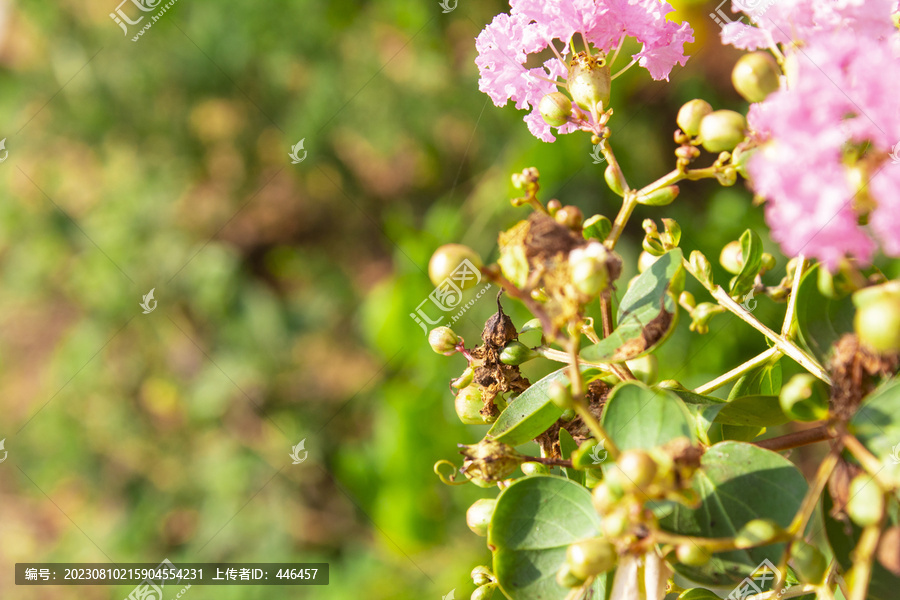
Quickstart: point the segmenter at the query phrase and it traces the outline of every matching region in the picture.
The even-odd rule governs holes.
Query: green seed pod
[[[854,320],[854,328],[861,342],[880,353],[887,353],[900,351],[900,280],[896,280],[880,285],[862,289],[854,293],[853,301],[857,308]]]
[[[774,521],[770,519],[754,519],[745,524],[738,533],[735,539],[735,547],[742,549],[765,545],[774,541],[780,536],[784,534],[783,528]]]
[[[726,110],[719,110],[711,113],[703,118],[700,124],[699,137],[704,148],[708,151],[714,153],[733,150],[745,137],[746,129],[746,121],[743,115],[734,111]]]
[[[720,254],[720,264],[730,273],[736,275],[740,273],[744,263],[740,241],[732,241],[724,246]]]
[[[793,420],[807,422],[822,420],[828,418],[829,408],[828,388],[818,379],[809,373],[801,373],[793,377],[782,389],[779,395],[779,400],[782,411]]]
[[[732,81],[735,88],[741,96],[749,102],[754,103],[763,101],[771,93],[779,89],[780,71],[777,63],[768,52],[759,51],[746,54],[738,60],[732,72]]]
[[[798,578],[804,583],[816,585],[822,583],[828,567],[828,562],[824,555],[817,549],[806,542],[800,541],[795,541],[791,547],[791,559]]]
[[[676,557],[679,563],[690,566],[702,566],[708,563],[711,558],[711,554],[708,550],[693,543],[679,544],[676,550]]]
[[[604,59],[589,56],[583,51],[574,56],[569,65],[567,81],[568,88],[574,102],[581,108],[587,111],[600,111],[609,104],[611,80],[610,70]]]
[[[547,94],[541,99],[538,107],[541,115],[545,122],[550,125],[556,127],[563,125],[568,121],[572,113],[572,101],[564,94],[558,91]]]
[[[642,490],[652,483],[657,473],[657,466],[656,462],[646,451],[639,449],[631,449],[622,452],[616,460],[616,465],[624,477],[622,484],[625,490]]]
[[[548,389],[548,394],[552,402],[561,409],[565,410],[573,407],[574,401],[568,386],[557,380],[552,382],[551,383]]]
[[[481,586],[492,582],[494,579],[492,572],[487,566],[477,566],[472,570],[471,575],[473,582],[476,586]]]
[[[712,112],[712,106],[707,102],[700,99],[695,99],[686,103],[680,108],[676,118],[676,122],[683,132],[690,136],[695,136],[699,133],[701,121],[704,117]]]
[[[495,596],[495,592],[498,587],[496,583],[490,583],[479,587],[474,591],[470,597],[471,600],[491,600]]]
[[[720,597],[712,591],[702,588],[693,588],[684,591],[678,595],[676,600],[720,600]]]
[[[618,166],[612,164],[608,164],[604,172],[604,178],[610,189],[616,194],[620,196],[624,196],[624,191],[626,184],[624,176],[621,170]]]
[[[480,412],[484,406],[482,389],[480,385],[476,384],[471,384],[458,392],[455,399],[455,406],[456,412],[461,421],[466,424],[481,425],[486,422]]]
[[[863,473],[851,479],[849,490],[849,499],[847,503],[846,510],[852,521],[861,527],[877,524],[881,520],[885,506],[884,493],[878,483],[867,474]]]
[[[656,380],[658,372],[658,360],[655,354],[649,354],[639,358],[626,361],[626,364],[637,379],[649,385],[653,384]]]
[[[616,566],[617,556],[614,546],[604,538],[593,538],[574,543],[569,546],[566,553],[566,561],[570,567],[572,574],[581,579],[607,572]]]
[[[484,498],[478,500],[471,505],[467,511],[466,516],[466,521],[468,526],[476,535],[486,537],[496,503],[496,499],[492,498]]]
[[[592,498],[593,504],[598,513],[602,515],[607,513],[623,499],[624,495],[620,488],[611,487],[605,483],[600,483],[592,490]]]
[[[598,242],[590,242],[585,246],[573,249],[569,254],[568,260],[573,284],[581,293],[592,297],[597,295],[607,288],[610,279],[608,266],[610,261],[610,254],[604,245]]]
[[[556,576],[556,580],[559,585],[566,588],[575,588],[581,586],[585,580],[576,576],[572,571],[571,567],[568,563],[564,563],[557,572]]]
[[[537,475],[548,475],[550,472],[547,466],[541,463],[535,462],[524,462],[520,467],[524,475],[528,476]]]
[[[647,195],[640,195],[636,197],[636,200],[639,204],[651,206],[665,206],[672,203],[679,193],[679,187],[676,185],[671,185],[655,191]]]
[[[506,345],[501,352],[500,357],[501,362],[510,365],[519,365],[536,357],[538,355],[524,344],[514,339]]]
[[[460,343],[460,338],[449,327],[441,326],[431,330],[428,337],[429,343],[434,352],[448,356],[457,352],[456,346]]]
[[[452,243],[441,246],[435,251],[430,260],[428,269],[430,281],[436,286],[441,285],[465,261],[469,261],[475,269],[482,267],[481,257],[473,250],[465,245]],[[476,285],[478,277],[470,277],[460,284],[461,289],[468,289]]]

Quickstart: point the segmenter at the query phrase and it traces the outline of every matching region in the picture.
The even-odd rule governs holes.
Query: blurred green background
[[[459,461],[456,444],[478,441],[486,428],[463,426],[455,416],[447,381],[463,370],[464,360],[435,356],[411,314],[432,289],[425,272],[430,254],[440,244],[459,240],[496,259],[496,234],[528,214],[510,205],[510,174],[533,165],[542,172],[542,196],[613,217],[619,204],[602,182],[602,165],[591,164],[588,134],[568,135],[549,145],[532,138],[514,107],[498,109],[477,88],[474,37],[506,4],[465,0],[445,14],[437,2],[179,1],[135,43],[109,17],[117,0],[43,2],[0,3],[0,113],[9,156],[0,166],[0,321],[0,434],[10,455],[0,467],[0,598],[124,598],[132,587],[15,587],[12,568],[15,562],[322,561],[331,563],[328,587],[193,587],[188,598],[440,598],[454,588],[457,599],[472,593],[469,570],[490,560],[484,541],[468,532],[463,515],[468,504],[495,491],[441,485],[431,468],[440,459]],[[718,108],[744,109],[728,78],[739,52],[720,46],[710,4],[677,2],[676,20],[689,19],[696,33],[690,61],[666,82],[653,82],[644,69],[632,69],[614,85],[613,145],[632,184],[645,184],[672,169],[674,116],[682,102],[701,96]],[[762,214],[741,182],[732,189],[703,182],[685,184],[676,203],[664,209],[639,209],[619,247],[631,277],[640,246],[642,218],[670,216],[682,223],[685,250],[702,249],[711,257],[749,226],[764,234]],[[765,348],[762,340],[738,320],[725,315],[705,337],[688,334],[686,317],[660,355],[661,376],[696,386]],[[471,308],[456,328],[471,344],[495,308],[491,292]],[[762,299],[756,314],[775,325],[783,308]],[[152,287],[159,307],[144,315],[138,303]],[[307,158],[292,165],[287,152],[302,138]],[[288,452],[304,439],[306,462],[293,466]],[[505,302],[518,326],[528,318],[521,305]],[[544,364],[525,369],[534,379],[553,366]]]

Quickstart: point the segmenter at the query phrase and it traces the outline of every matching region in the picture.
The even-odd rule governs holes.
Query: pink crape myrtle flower
[[[774,238],[789,255],[803,254],[817,258],[833,270],[847,255],[868,263],[878,248],[889,256],[900,256],[900,103],[900,57],[895,50],[897,41],[886,36],[879,38],[861,36],[849,28],[808,30],[802,45],[786,54],[788,77],[782,88],[751,108],[747,123],[762,147],[749,161],[748,169],[755,191],[766,199],[766,217]],[[881,17],[891,19],[887,11]]]
[[[531,133],[546,142],[556,141],[551,128],[542,118],[537,107],[542,97],[564,86],[573,44],[591,44],[596,53],[607,53],[618,49],[626,37],[632,37],[642,44],[641,50],[632,56],[634,62],[649,71],[652,79],[667,79],[675,64],[684,65],[687,59],[683,50],[684,44],[693,41],[692,31],[688,23],[678,24],[665,18],[673,9],[667,2],[655,0],[510,0],[511,12],[499,14],[476,38],[478,56],[475,61],[480,73],[479,89],[487,94],[496,106],[503,106],[511,99],[519,109],[532,109],[525,119]],[[526,67],[529,57],[550,48],[557,55],[538,66]],[[590,130],[592,124],[591,120],[580,126],[570,122],[557,127],[557,133],[567,133],[579,128]]]

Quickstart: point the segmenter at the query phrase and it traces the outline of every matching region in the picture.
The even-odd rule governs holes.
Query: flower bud
[[[680,108],[676,118],[676,122],[683,132],[690,136],[695,136],[699,133],[701,120],[713,110],[709,103],[701,99],[695,99],[686,103]]]
[[[739,174],[745,179],[749,179],[749,175],[747,171],[747,166],[753,155],[757,152],[758,148],[754,147],[755,148],[744,148],[736,149],[732,156],[731,162]]]
[[[624,508],[620,507],[605,514],[601,522],[601,531],[610,539],[620,538],[629,532],[630,522]]]
[[[567,81],[568,89],[575,103],[581,108],[587,111],[601,111],[609,104],[611,79],[610,70],[604,59],[589,56],[583,51],[574,56],[569,65]]]
[[[850,483],[849,492],[849,499],[847,503],[846,510],[852,521],[860,527],[864,527],[877,524],[881,519],[885,508],[884,493],[878,483],[867,474],[863,473],[853,478]]]
[[[497,502],[495,498],[483,498],[474,502],[467,511],[466,516],[466,522],[471,531],[477,535],[483,537],[487,535],[493,512]]]
[[[544,464],[536,462],[526,462],[519,466],[524,475],[528,476],[537,475],[549,475],[549,469]]]
[[[637,196],[636,200],[639,204],[651,206],[665,206],[671,203],[679,195],[679,187],[676,185],[671,185],[652,192],[650,194]]]
[[[604,483],[600,483],[592,490],[592,500],[595,508],[599,514],[604,515],[610,511],[624,496],[623,491],[619,488],[609,486]]]
[[[798,578],[802,582],[815,585],[821,583],[824,577],[828,567],[828,561],[820,551],[811,545],[801,540],[802,541],[794,541],[791,547],[791,559],[793,566]]]
[[[693,543],[679,544],[676,549],[676,557],[679,563],[690,566],[702,566],[709,562],[711,558],[711,554],[708,550]]]
[[[645,451],[640,449],[630,449],[622,452],[616,460],[616,464],[624,477],[622,483],[626,490],[633,489],[642,490],[652,483],[657,471],[657,465],[653,458]]]
[[[552,199],[547,202],[547,211],[551,216],[555,216],[556,212],[562,207],[561,202],[557,199]]]
[[[458,390],[462,389],[466,387],[472,383],[474,376],[474,372],[471,367],[467,367],[461,375],[457,378],[452,380],[451,387]]]
[[[472,249],[464,245],[452,243],[441,246],[435,251],[430,260],[428,269],[430,281],[436,286],[441,284],[467,259],[475,268],[479,268],[483,265],[480,256]],[[476,277],[470,277],[460,284],[461,289],[468,289],[476,285]]]
[[[451,328],[445,326],[441,326],[431,330],[428,337],[429,343],[434,352],[448,356],[457,352],[456,346],[460,343],[460,339]]]
[[[618,165],[608,164],[604,172],[604,178],[610,189],[616,194],[620,196],[624,196],[624,191],[626,184],[624,176]]]
[[[485,420],[481,413],[484,406],[482,388],[477,384],[471,384],[459,391],[455,399],[455,406],[456,412],[461,421],[466,424],[473,424],[478,425],[485,424]]]
[[[568,386],[558,380],[551,382],[548,389],[548,394],[552,402],[558,407],[563,410],[572,408],[574,404],[574,400]]]
[[[536,357],[538,355],[524,344],[516,340],[512,340],[501,350],[500,359],[504,364],[513,365],[519,365]]]
[[[556,580],[559,585],[566,588],[575,588],[581,586],[584,581],[584,578],[580,578],[574,575],[571,567],[568,563],[564,563],[557,572],[556,576]]]
[[[586,246],[572,250],[569,254],[569,264],[571,271],[573,284],[582,293],[588,296],[596,296],[609,285],[609,275],[607,264],[610,257],[609,252],[601,243],[591,242]]]
[[[563,125],[567,122],[572,112],[572,103],[570,99],[562,93],[557,91],[547,94],[541,99],[538,107],[541,115],[545,122],[550,125],[556,127]]]
[[[491,600],[495,596],[495,592],[497,588],[497,583],[488,583],[477,588],[470,596],[470,600]]]
[[[900,280],[896,280],[880,285],[862,289],[853,294],[853,301],[857,308],[854,320],[854,328],[862,343],[880,353],[887,353],[900,351]]]
[[[574,543],[569,546],[566,553],[566,562],[570,566],[572,574],[581,579],[607,572],[616,566],[617,556],[614,546],[604,538],[593,538]]]
[[[699,137],[704,148],[708,151],[714,153],[733,150],[745,137],[746,127],[746,121],[743,115],[734,111],[726,110],[719,110],[711,113],[703,118],[700,124]]]
[[[558,209],[554,215],[555,220],[562,225],[577,232],[580,232],[582,227],[582,223],[584,219],[582,211],[577,206],[564,206]]]
[[[732,241],[725,245],[722,250],[719,257],[720,263],[729,273],[736,275],[740,273],[744,263],[740,241]]]
[[[759,51],[746,54],[738,60],[732,72],[732,81],[735,88],[741,96],[751,103],[761,102],[771,93],[779,89],[780,70],[775,60],[768,52]]]
[[[755,519],[746,523],[740,530],[735,538],[735,545],[737,548],[744,549],[752,547],[766,545],[773,542],[785,532],[775,521],[768,519]]]
[[[779,395],[779,400],[782,411],[793,420],[807,422],[827,419],[829,402],[827,389],[821,381],[812,375],[807,373],[794,375],[782,389]]]
[[[460,452],[465,457],[463,467],[459,470],[469,479],[481,487],[490,487],[513,473],[525,459],[510,446],[490,439],[486,439],[474,445],[467,445],[459,444]]]
[[[687,306],[693,309],[697,305],[695,297],[691,293],[687,291],[683,291],[679,297],[679,304]]]
[[[482,566],[477,566],[472,570],[470,575],[475,585],[480,586],[485,585],[492,582],[494,579],[492,572],[487,566],[481,565]]]

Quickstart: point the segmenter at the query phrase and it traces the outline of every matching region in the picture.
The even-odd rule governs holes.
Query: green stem
[[[773,347],[763,352],[739,366],[709,382],[697,388],[695,392],[702,395],[713,391],[737,379],[746,373],[772,360],[776,357],[783,355],[777,347]]]
[[[794,279],[784,320],[781,331],[781,335],[787,339],[790,335],[797,304],[797,295],[806,265],[806,260],[803,254],[798,255],[798,261],[796,266]]]

